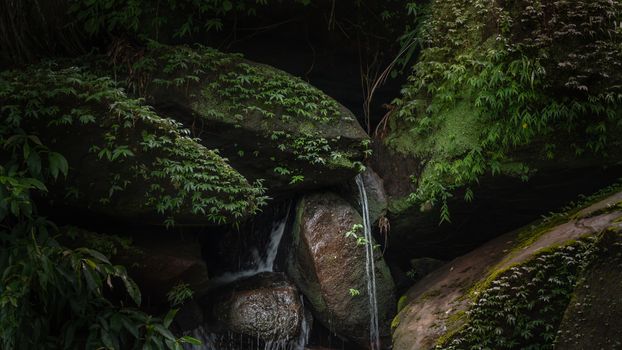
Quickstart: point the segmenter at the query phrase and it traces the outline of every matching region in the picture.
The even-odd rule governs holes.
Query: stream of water
[[[288,340],[279,340],[260,343],[259,338],[253,339],[231,333],[227,334],[213,334],[208,332],[204,327],[200,327],[191,332],[190,335],[202,341],[203,345],[194,347],[186,346],[185,349],[190,350],[220,350],[239,349],[239,346],[244,346],[245,349],[270,350],[303,350],[309,339],[311,325],[306,318],[306,314],[303,310],[300,322],[300,333],[298,339]],[[244,278],[250,277],[263,272],[274,272],[274,267],[280,243],[284,234],[291,208],[291,203],[287,209],[287,213],[284,218],[274,221],[268,243],[265,248],[261,249],[263,254],[256,247],[252,253],[252,262],[251,267],[238,271],[223,274],[210,280],[210,286],[215,287],[225,285]],[[304,309],[304,300],[301,295],[301,302]]]
[[[380,344],[378,314],[376,291],[375,265],[374,252],[374,246],[370,221],[367,195],[364,182],[362,175],[358,174],[356,178],[356,182],[359,193],[359,199],[363,221],[364,236],[366,241],[366,268],[367,286],[369,302],[370,324],[370,350],[380,350]]]
[[[253,261],[251,267],[240,271],[226,273],[210,280],[210,285],[215,286],[219,286],[228,284],[243,278],[250,277],[263,272],[274,272],[274,265],[277,255],[279,246],[284,233],[289,214],[289,208],[288,210],[288,214],[283,218],[274,222],[272,228],[268,245],[265,248],[265,253],[261,254],[256,248],[253,252]]]
[[[363,230],[365,241],[366,266],[365,266],[370,318],[369,324],[370,350],[380,350],[380,343],[376,286],[374,247],[369,211],[367,193],[362,175],[358,175],[355,180],[358,188],[359,198],[363,220]],[[253,252],[253,262],[252,267],[235,272],[224,274],[211,280],[212,285],[223,285],[264,272],[273,272],[279,246],[285,230],[290,211],[288,207],[288,214],[283,218],[274,222],[272,228],[269,241],[262,255],[258,250]],[[234,343],[233,338],[241,336],[232,334],[225,334],[217,335],[207,333],[202,327],[193,331],[191,335],[203,341],[204,346],[191,348],[195,350],[226,350],[230,348],[220,344]],[[304,316],[301,322],[301,330],[299,338],[294,340],[267,342],[260,348],[264,350],[303,350],[308,340],[310,326]],[[249,350],[253,348],[257,349],[260,342],[250,341]]]

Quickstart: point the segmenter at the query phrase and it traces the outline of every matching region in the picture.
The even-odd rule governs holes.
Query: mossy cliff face
[[[176,47],[156,46],[147,50],[142,58],[132,63],[129,84],[152,101],[157,110],[182,122],[208,147],[219,149],[237,170],[252,181],[263,179],[271,195],[294,189],[325,186],[343,181],[355,175],[362,167],[362,160],[368,152],[369,139],[352,114],[330,97],[300,79],[274,68],[245,60],[239,55],[223,53],[207,47]]]
[[[466,255],[458,258],[421,280],[400,300],[401,308],[393,323],[394,349],[463,349],[478,346],[493,348],[523,349],[530,347],[536,349],[549,349],[573,342],[557,330],[573,326],[576,320],[570,316],[577,305],[570,300],[585,298],[587,293],[600,296],[613,294],[619,289],[617,282],[605,283],[600,288],[593,286],[585,292],[586,279],[606,278],[610,275],[602,272],[602,266],[616,263],[618,247],[620,237],[622,213],[622,193],[617,193],[583,210],[574,210],[518,231],[501,236]],[[615,337],[616,324],[606,327],[602,344],[610,344]],[[600,317],[613,320],[617,309],[603,306]],[[586,322],[581,325],[587,333],[591,329],[599,329],[600,323],[589,322],[586,317]]]
[[[414,228],[431,226],[419,211],[431,211],[437,220],[452,221],[464,211],[457,202],[469,202],[484,198],[503,198],[510,188],[518,187],[525,180],[556,182],[555,176],[564,181],[579,174],[600,174],[602,166],[620,164],[620,140],[618,136],[622,128],[622,66],[622,30],[619,26],[622,1],[488,1],[431,1],[419,35],[422,51],[398,99],[386,129],[376,141],[373,166],[387,184],[390,216],[396,237],[412,235]],[[573,196],[593,190],[569,183],[568,192]]]
[[[608,154],[621,144],[616,136],[622,126],[622,62],[622,30],[619,26],[622,9],[622,1],[541,1],[535,4],[531,1],[512,2],[480,0],[474,2],[456,1],[433,1],[430,5],[430,14],[420,33],[423,49],[400,98],[395,101],[397,108],[384,143],[395,152],[411,155],[426,165],[414,174],[417,187],[410,200],[422,204],[443,204],[456,188],[467,187],[484,175],[504,174],[526,177],[530,176],[530,168],[549,161],[572,161],[584,155],[605,158],[610,155],[619,160],[616,154]],[[467,200],[473,195],[467,189]]]
[[[42,198],[53,207],[70,208],[83,212],[128,220],[139,223],[171,224],[175,222],[200,224],[223,223],[238,220],[254,212],[263,202],[263,188],[258,184],[251,184],[214,150],[208,149],[190,136],[180,123],[156,113],[140,99],[130,97],[109,77],[97,75],[86,67],[75,67],[72,62],[64,64],[49,63],[31,67],[23,71],[6,71],[0,77],[0,102],[2,106],[0,134],[3,138],[16,135],[4,140],[6,147],[22,147],[29,171],[34,174],[48,168],[41,165],[49,163],[53,178],[58,182],[49,187],[49,196]]]

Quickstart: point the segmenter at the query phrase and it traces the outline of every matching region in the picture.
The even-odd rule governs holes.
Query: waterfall
[[[366,190],[362,175],[360,174],[355,178],[359,193],[359,199],[361,207],[361,212],[363,219],[364,236],[366,240],[365,248],[366,250],[366,264],[367,286],[369,301],[370,323],[370,350],[376,350],[380,349],[380,344],[376,290],[375,266],[374,251],[374,243],[371,230],[371,225],[369,217],[369,210]]]
[[[304,297],[300,294],[300,299],[303,310],[302,314],[302,318],[300,328],[300,333],[298,338],[294,344],[292,344],[292,350],[303,350],[308,342],[309,341],[311,326],[310,322],[307,319],[307,314],[305,311]]]
[[[274,265],[278,251],[279,246],[286,226],[289,215],[289,208],[286,216],[280,220],[274,222],[272,228],[269,242],[265,249],[266,253],[263,257],[258,251],[253,251],[253,260],[252,267],[244,270],[233,272],[229,272],[221,275],[210,280],[210,285],[215,286],[225,285],[243,278],[250,277],[263,272],[274,272]]]
[[[303,308],[300,321],[300,333],[297,339],[278,340],[261,342],[259,338],[250,337],[232,333],[216,334],[208,332],[203,326],[186,333],[202,342],[202,346],[183,345],[184,350],[235,350],[242,349],[249,350],[253,349],[260,350],[303,350],[309,339],[311,324],[307,318],[304,309],[304,299],[301,294],[301,304]],[[291,202],[287,208],[287,213],[284,217],[273,222],[269,240],[267,245],[265,246],[263,255],[256,247],[252,252],[252,262],[251,267],[235,272],[231,272],[223,274],[210,280],[210,287],[216,287],[228,284],[247,277],[250,277],[263,272],[274,272],[274,266],[277,256],[280,243],[284,234],[292,206]],[[241,348],[235,345],[229,345],[237,343]]]

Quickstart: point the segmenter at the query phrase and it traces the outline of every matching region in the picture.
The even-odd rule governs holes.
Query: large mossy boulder
[[[264,180],[270,194],[275,195],[294,189],[317,188],[338,183],[352,177],[358,172],[369,145],[369,138],[352,113],[333,99],[304,81],[272,67],[243,59],[240,55],[224,53],[208,47],[179,47],[157,46],[147,50],[142,58],[133,64],[133,73],[128,79],[130,85],[145,94],[159,112],[184,123],[208,148],[217,149],[228,158],[233,167],[250,180]]]
[[[275,273],[262,273],[257,275],[240,280],[212,291],[199,302],[203,305],[206,323],[204,327],[206,331],[213,334],[213,341],[217,342],[222,341],[227,343],[222,345],[228,348],[236,344],[241,349],[250,348],[249,344],[259,341],[267,347],[286,346],[296,344],[301,334],[305,332],[306,322],[312,322],[306,319],[305,311],[300,294],[296,288],[283,274]],[[219,348],[218,344],[213,345]]]
[[[429,3],[429,15],[422,23],[420,37],[423,47],[384,130],[380,130],[374,155],[374,168],[386,182],[392,231],[398,242],[414,232],[422,246],[435,242],[437,237],[452,235],[434,229],[429,221],[452,220],[455,234],[441,244],[446,244],[465,235],[465,221],[475,217],[456,201],[473,201],[484,210],[504,208],[503,221],[522,222],[514,219],[510,204],[504,207],[504,203],[542,200],[540,215],[560,204],[549,199],[560,197],[545,189],[549,185],[572,196],[593,190],[588,182],[568,181],[579,176],[593,178],[592,183],[611,180],[601,176],[604,168],[619,165],[621,160],[619,135],[622,130],[622,49],[622,31],[619,27],[622,2],[609,0],[541,1],[536,5],[531,1],[506,2],[436,0]],[[534,189],[519,184],[527,178],[535,181]],[[437,217],[427,221],[423,210]],[[492,205],[486,205],[489,199],[498,200]]]
[[[573,339],[567,333],[575,327],[581,328],[581,334],[603,335],[598,344],[613,344],[620,325],[617,303],[598,306],[589,302],[590,296],[597,300],[619,292],[619,281],[595,282],[610,278],[619,261],[619,243],[622,231],[622,193],[617,193],[584,209],[556,215],[526,228],[498,237],[475,250],[452,261],[415,284],[400,300],[400,310],[393,322],[393,348],[397,350],[432,349],[461,349],[473,347],[520,349],[528,347],[550,348],[555,344],[560,349],[582,347],[565,347],[561,344],[584,344],[586,340]],[[603,330],[601,320],[610,320]]]
[[[362,219],[358,212],[345,200],[334,194],[326,192],[308,195],[299,200],[292,235],[292,245],[289,250],[287,272],[309,301],[315,318],[334,333],[364,346],[369,346],[370,316],[369,296],[367,286],[365,242],[355,237],[362,238],[363,233],[356,230],[355,225],[362,224]],[[374,254],[378,313],[381,337],[387,338],[389,321],[394,311],[394,286],[390,272],[382,257],[380,250],[376,249]]]
[[[39,178],[42,169],[50,169],[50,177],[58,179],[41,201],[58,211],[69,213],[75,221],[75,214],[86,214],[143,224],[148,223],[159,224],[166,223],[206,224],[230,222],[254,213],[263,202],[263,188],[257,184],[251,184],[215,151],[209,149],[192,138],[179,122],[166,118],[155,112],[140,99],[130,97],[110,78],[97,75],[87,68],[72,66],[71,62],[42,64],[23,70],[5,71],[0,76],[1,134],[4,144],[3,155],[10,156],[11,152],[23,152],[27,165],[26,177]]]

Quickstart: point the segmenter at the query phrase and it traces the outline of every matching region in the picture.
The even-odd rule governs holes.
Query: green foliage
[[[182,343],[163,325],[161,320],[139,311],[133,307],[116,304],[104,296],[107,290],[125,291],[135,306],[140,306],[141,296],[137,286],[128,276],[123,266],[113,266],[105,255],[87,248],[70,249],[62,246],[52,237],[49,224],[39,219],[14,225],[11,230],[1,230],[0,237],[2,244],[0,266],[2,273],[0,292],[0,341],[4,349],[76,348],[137,349],[144,347],[160,347],[165,344],[171,349]]]
[[[539,158],[550,159],[562,154],[574,154],[577,158],[587,152],[604,157],[608,156],[607,150],[618,143],[617,134],[622,127],[621,50],[622,30],[619,26],[622,3],[618,1],[575,1],[571,2],[539,1],[536,6],[532,1],[490,3],[482,0],[471,2],[452,0],[431,2],[429,15],[420,30],[423,49],[401,97],[395,101],[399,108],[393,125],[394,136],[386,142],[401,151],[414,154],[426,164],[423,173],[417,175],[417,191],[410,196],[411,203],[446,203],[456,189],[475,184],[485,174],[506,174],[527,179],[533,171],[527,163],[515,163],[512,155],[527,148]],[[472,199],[473,191],[467,190],[466,200]]]
[[[360,295],[360,291],[358,289],[351,288],[349,289],[349,293],[352,297],[356,296],[359,296]]]
[[[437,346],[436,349],[552,349],[559,325],[572,294],[580,271],[592,261],[597,250],[594,239],[586,239],[567,246],[554,249],[540,254],[527,263],[511,268],[497,277],[477,298],[466,315],[467,321],[463,328],[447,340]]]
[[[364,235],[360,235],[360,234],[363,229],[363,225],[359,224],[354,224],[351,229],[345,233],[346,238],[347,237],[351,237],[356,240],[356,244],[360,246],[364,246],[370,243]],[[381,246],[377,245],[373,245],[373,249],[377,249]]]
[[[397,63],[399,66],[399,70],[393,70],[391,73],[393,77],[397,77],[398,73],[403,73],[413,62],[421,48],[421,32],[423,25],[429,14],[430,7],[427,0],[423,3],[419,2],[407,2],[405,5],[406,12],[408,19],[404,32],[398,39],[401,49],[400,54],[397,58]]]
[[[358,238],[358,234],[363,230],[363,225],[359,224],[354,224],[350,230],[345,233],[345,237],[349,237]]]
[[[41,110],[36,91],[24,90],[23,94],[32,94],[30,114],[19,114],[17,105],[3,105],[11,112],[6,115],[1,129],[3,162],[0,166],[2,173],[0,185],[0,287],[0,344],[3,349],[162,349],[182,349],[181,344],[197,340],[189,338],[176,338],[169,329],[173,317],[162,320],[137,310],[141,303],[141,294],[136,284],[128,276],[124,267],[112,264],[106,255],[89,247],[69,248],[59,242],[74,241],[78,234],[75,230],[59,231],[53,224],[38,214],[33,197],[47,193],[46,185],[68,175],[69,167],[65,156],[54,152],[35,135],[30,135],[18,127],[22,117],[27,118]],[[96,245],[114,254],[117,244],[127,244],[120,239],[95,239]],[[7,85],[3,79],[1,96],[6,99]],[[53,91],[44,92],[53,95]]]
[[[7,71],[0,74],[0,121],[0,139],[11,154],[23,153],[25,166],[20,168],[15,159],[0,170],[2,175],[8,174],[14,179],[21,179],[22,183],[9,183],[1,190],[10,193],[0,204],[0,215],[8,208],[16,209],[27,190],[44,185],[33,180],[48,174],[55,179],[61,175],[65,176],[71,164],[62,156],[49,150],[40,143],[42,138],[53,144],[63,144],[62,135],[68,138],[77,136],[66,133],[68,129],[91,136],[88,144],[72,145],[72,154],[93,155],[102,163],[110,164],[109,187],[100,193],[89,193],[90,197],[97,196],[96,200],[105,206],[118,193],[130,188],[134,183],[149,183],[142,205],[156,209],[161,214],[171,218],[183,211],[208,217],[213,222],[221,223],[240,218],[255,211],[264,201],[261,184],[250,185],[215,152],[205,148],[175,121],[160,117],[139,99],[129,98],[111,78],[97,76],[85,68],[72,67],[64,68],[49,64],[43,64],[24,71]],[[78,188],[78,196],[83,195],[84,188]]]
[[[170,304],[174,307],[182,304],[188,300],[192,299],[194,292],[190,287],[190,285],[186,283],[180,283],[172,288],[167,295],[168,300]]]
[[[204,118],[230,124],[234,126],[263,130],[263,136],[283,152],[292,153],[297,161],[313,166],[325,166],[331,168],[356,168],[362,165],[357,159],[359,152],[368,153],[370,144],[355,145],[344,151],[337,150],[343,141],[339,137],[327,138],[323,136],[339,120],[353,121],[353,117],[346,113],[336,101],[302,80],[279,70],[244,60],[240,55],[223,53],[214,49],[198,45],[191,48],[184,46],[171,47],[152,43],[145,56],[133,63],[127,83],[138,94],[149,96],[151,90],[166,89],[172,94],[180,93],[190,97],[194,108]],[[284,168],[275,163],[275,170],[285,176]],[[299,174],[302,169],[285,169]],[[292,182],[302,181],[297,177],[292,177]]]
[[[86,32],[92,35],[106,33],[130,33],[147,35],[157,40],[161,30],[166,29],[172,31],[174,37],[184,37],[199,33],[222,30],[223,26],[223,18],[229,16],[253,16],[259,8],[264,7],[276,1],[262,0],[165,0],[156,2],[143,0],[71,0],[71,6],[69,11],[75,18],[75,22],[83,26]],[[298,4],[308,5],[311,0],[295,0]]]

